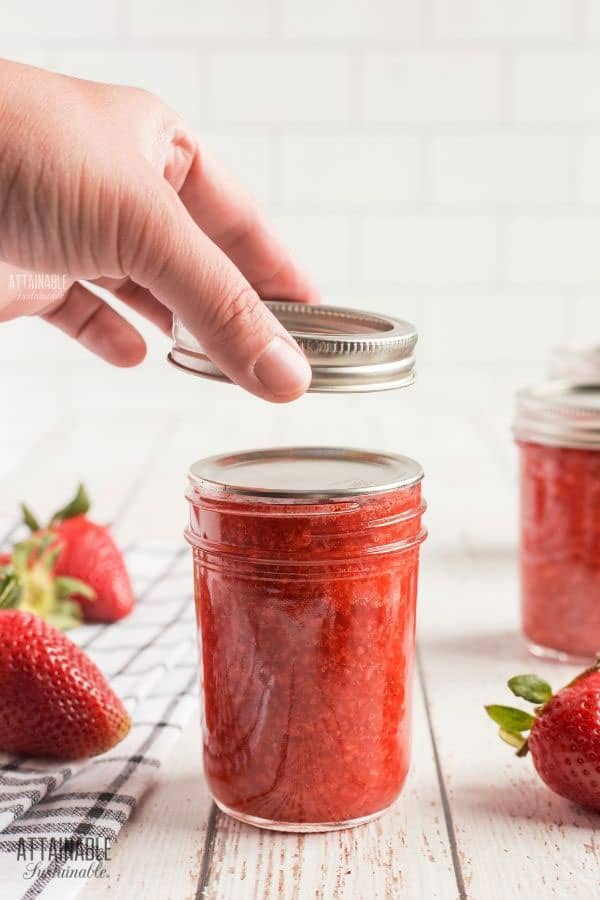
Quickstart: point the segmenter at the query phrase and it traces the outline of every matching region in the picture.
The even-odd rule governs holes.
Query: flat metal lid
[[[600,380],[600,345],[583,345],[567,344],[553,348],[550,355],[549,376],[554,379],[566,379],[574,381],[593,381]]]
[[[579,448],[600,449],[600,381],[580,381],[554,380],[538,386],[524,389],[517,394],[517,407],[514,425],[514,434],[517,439],[556,446]]]
[[[414,351],[418,336],[415,327],[409,323],[390,316],[342,307],[313,305],[282,301],[266,301],[266,305],[296,340],[306,355],[313,373],[309,392],[355,392],[378,391],[402,387],[412,384],[415,378],[415,358]],[[194,374],[223,381],[230,381],[206,356],[200,344],[179,321],[175,319],[173,331],[174,344],[168,356],[169,361],[179,368]]]
[[[287,448],[260,449],[216,456],[197,461],[191,467],[189,473],[190,482],[203,492],[260,498],[306,500],[354,497],[358,495],[387,492],[415,484],[423,478],[423,470],[417,462],[405,456],[372,451],[333,447],[291,447]]]

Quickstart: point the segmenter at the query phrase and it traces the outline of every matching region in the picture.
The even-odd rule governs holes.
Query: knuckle
[[[136,86],[127,86],[126,89],[129,98],[139,104],[143,104],[145,111],[161,109],[165,106],[164,101],[155,93],[145,88]]]
[[[142,110],[144,114],[143,119],[146,124],[152,123],[152,129],[156,129],[161,135],[164,140],[171,131],[184,125],[179,114],[159,95],[144,88],[133,87],[129,89],[135,92],[133,98],[137,107]]]
[[[248,285],[241,285],[223,297],[216,310],[215,315],[214,331],[215,337],[218,341],[225,343],[240,336],[255,333],[262,319],[262,302],[254,290]]]

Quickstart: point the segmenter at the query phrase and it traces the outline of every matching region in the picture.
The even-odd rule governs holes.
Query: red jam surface
[[[383,810],[398,797],[409,767],[411,692],[419,545],[422,538],[420,484],[351,501],[298,505],[206,499],[192,494],[189,538],[194,547],[196,604],[201,638],[204,702],[204,760],[206,777],[214,797],[233,811],[278,823],[336,823],[356,819]]]
[[[523,629],[527,638],[536,645],[576,656],[592,657],[600,648],[600,452],[594,450],[562,448],[521,442],[521,507],[522,513],[521,552],[522,608]]]

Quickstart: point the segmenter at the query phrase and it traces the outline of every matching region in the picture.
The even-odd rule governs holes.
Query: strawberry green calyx
[[[29,508],[25,503],[21,503],[21,512],[22,510],[24,524],[28,526],[32,532],[36,532],[41,530],[41,526],[39,522],[35,516]]]
[[[530,730],[535,720],[534,716],[517,708],[500,705],[487,705],[485,709],[490,718],[499,726],[499,736],[507,743],[516,749],[518,755],[525,755],[527,751],[527,739],[523,733]]]
[[[491,719],[498,724],[508,732],[518,732],[530,729],[534,721],[534,717],[528,713],[520,709],[501,705],[487,705],[486,710]]]
[[[600,659],[553,693],[547,682],[532,675],[521,675],[509,680],[508,686],[512,693],[535,705],[531,712],[520,709],[495,705],[486,707],[487,714],[500,726],[500,737],[515,748],[519,757],[530,753],[533,766],[541,781],[557,795],[584,807],[600,812],[600,782],[597,778],[600,756]]]
[[[533,674],[526,674],[512,677],[507,683],[509,688],[515,696],[520,697],[530,702],[538,704],[545,704],[552,696],[552,688],[546,681]]]
[[[14,608],[33,613],[63,630],[79,625],[82,620],[81,608],[79,603],[71,599],[75,595],[92,599],[96,596],[87,584],[77,579],[54,575],[54,567],[62,548],[51,531],[42,536],[23,541],[14,546],[9,562],[0,567],[0,608]]]
[[[8,566],[2,566],[0,569],[0,609],[5,609],[13,607],[18,596],[19,588],[19,584],[17,576],[10,570]]]
[[[53,514],[47,527],[49,528],[65,520],[81,515],[85,515],[89,510],[91,505],[88,493],[83,483],[80,483],[74,496],[66,505],[62,507]],[[24,522],[30,529],[34,533],[41,531],[43,527],[36,516],[26,504],[22,502],[21,507]]]
[[[516,749],[517,756],[525,756],[528,751],[528,740],[524,732],[530,732],[543,708],[553,695],[551,686],[544,680],[533,674],[525,674],[512,677],[506,684],[513,694],[536,705],[533,715],[519,708],[493,704],[484,707],[488,715],[499,727],[499,735],[501,739]]]
[[[86,514],[89,510],[91,505],[88,493],[83,483],[79,483],[75,496],[63,507],[54,513],[50,521],[50,527],[54,524],[76,516]]]

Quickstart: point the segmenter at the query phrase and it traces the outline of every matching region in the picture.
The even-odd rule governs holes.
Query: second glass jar
[[[530,650],[536,655],[566,660],[592,659],[600,649],[600,383],[554,381],[520,392],[518,397],[515,433],[521,456],[521,578],[523,631]]]

